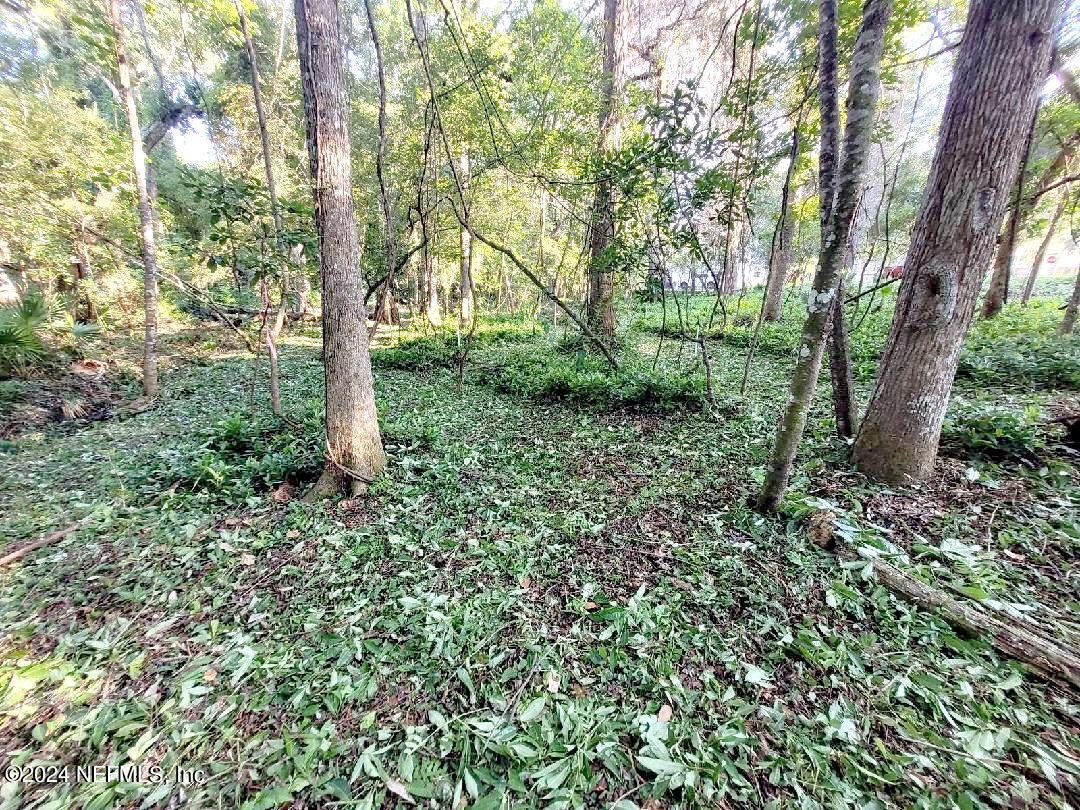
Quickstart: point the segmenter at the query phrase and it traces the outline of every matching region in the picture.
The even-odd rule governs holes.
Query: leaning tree
[[[891,0],[866,0],[851,60],[846,120],[841,155],[838,136],[823,134],[821,142],[821,188],[828,190],[823,196],[822,233],[818,267],[810,290],[807,316],[803,327],[787,405],[776,437],[769,471],[756,503],[760,511],[770,511],[776,508],[783,496],[806,423],[807,416],[820,371],[835,296],[838,292],[852,217],[863,180],[880,86],[880,65],[884,47],[885,31],[892,6]],[[820,96],[824,119],[832,119],[838,133],[839,115],[824,113],[836,107],[837,0],[820,0],[819,27]]]

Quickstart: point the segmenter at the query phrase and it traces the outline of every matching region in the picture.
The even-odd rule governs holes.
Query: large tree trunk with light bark
[[[1065,210],[1069,197],[1068,193],[1064,192],[1047,228],[1046,234],[1041,242],[1036,254],[1022,294],[1022,304],[1026,306],[1029,302],[1033,292],[1035,282],[1054,234],[1055,229]]]
[[[871,478],[888,482],[924,479],[931,473],[959,356],[1017,171],[1040,88],[1048,67],[1057,7],[1057,0],[1031,0],[1023,3],[994,0],[973,0],[945,109],[937,149],[903,273],[903,280],[876,385],[855,443],[853,461]]]
[[[757,503],[759,510],[772,512],[782,499],[805,426],[807,416],[820,371],[832,306],[842,272],[854,208],[862,186],[880,85],[880,66],[885,30],[892,6],[891,0],[867,0],[852,55],[842,156],[829,155],[829,139],[822,137],[822,189],[836,189],[835,195],[825,194],[834,201],[827,211],[828,221],[823,230],[818,266],[809,295],[808,312],[802,332],[787,405],[776,439],[769,471]],[[837,118],[830,113],[830,107],[835,109],[836,79],[837,9],[836,0],[819,0],[819,51],[823,118]],[[837,166],[834,181],[831,176],[831,166]]]
[[[611,250],[614,240],[614,187],[611,181],[602,176],[596,186],[590,221],[587,311],[587,320],[591,328],[604,339],[610,340],[615,332],[614,297],[614,271]],[[608,158],[618,149],[620,102],[624,82],[622,66],[617,47],[620,37],[619,27],[621,22],[624,0],[604,0],[603,35],[603,72],[599,135],[599,152],[602,159]],[[609,170],[605,164],[601,171],[605,173]]]
[[[147,182],[147,170],[140,126],[132,85],[119,0],[109,0],[108,9],[113,35],[119,83],[129,129],[140,222],[139,234],[144,274],[144,318],[143,382],[144,394],[148,397],[156,396],[158,388],[156,353],[157,329],[157,268],[154,223]]]
[[[347,98],[343,71],[339,13],[336,0],[295,0],[296,31],[315,207],[323,298],[323,347],[325,378],[327,464],[311,495],[317,497],[345,491],[361,493],[386,464],[377,417],[368,344],[353,193]]]

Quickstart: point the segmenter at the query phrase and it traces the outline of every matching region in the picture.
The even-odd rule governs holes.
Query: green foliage
[[[71,354],[78,354],[81,341],[98,334],[101,329],[95,324],[77,323],[68,312],[63,314],[38,291],[30,291],[16,303],[0,306],[0,375],[29,372],[50,365],[55,365],[60,358],[61,347]],[[55,338],[67,338],[67,345],[57,346]],[[54,338],[51,342],[46,337],[50,335]]]
[[[1057,333],[1062,317],[1059,302],[1045,297],[1035,298],[1026,308],[1014,303],[1006,307],[995,318],[977,323],[968,338],[958,368],[958,375],[979,383],[1024,390],[1040,389],[1080,389],[1080,336],[1075,334],[1062,336]]]
[[[578,349],[572,356],[544,354],[532,351],[518,352],[490,371],[495,389],[510,396],[542,400],[563,401],[579,405],[606,408],[622,407],[647,411],[698,410],[706,404],[707,399],[703,381],[698,377],[689,375],[673,375],[666,368],[655,372],[645,363],[623,364],[619,371],[613,372],[603,360]]]
[[[398,342],[393,346],[372,352],[372,366],[377,369],[420,370],[455,367],[466,348],[482,350],[488,347],[508,345],[536,333],[538,326],[514,321],[496,321],[479,323],[471,337],[466,333],[449,333],[443,332],[407,338]]]
[[[314,506],[278,497],[278,481],[299,481],[320,458],[321,365],[313,342],[291,337],[282,345],[288,424],[236,412],[250,389],[250,363],[231,355],[172,372],[156,409],[70,433],[16,439],[5,456],[3,542],[14,546],[85,516],[86,526],[6,570],[0,589],[8,653],[0,658],[0,720],[14,763],[156,763],[206,768],[213,778],[184,788],[140,782],[68,784],[46,792],[15,782],[0,799],[14,809],[44,798],[57,808],[124,804],[271,807],[284,802],[380,807],[408,795],[419,805],[542,808],[755,806],[801,792],[808,806],[995,807],[1020,797],[1031,806],[1054,807],[1050,780],[1070,791],[1077,782],[1076,735],[1060,718],[1075,713],[1075,701],[1048,691],[1021,668],[885,591],[860,561],[840,562],[808,541],[797,514],[829,508],[845,543],[878,549],[928,581],[1042,617],[1076,613],[1068,579],[1080,542],[1073,477],[980,461],[981,476],[897,492],[860,483],[833,455],[828,421],[815,412],[795,484],[831,494],[801,501],[792,519],[766,520],[744,506],[767,462],[784,363],[763,354],[746,399],[723,416],[675,410],[661,417],[625,408],[582,408],[557,400],[504,395],[485,379],[498,356],[516,368],[554,336],[525,336],[478,347],[460,392],[455,371],[382,369],[376,378],[390,468],[364,499]],[[714,340],[713,367],[719,392],[737,390],[741,351]],[[653,332],[626,335],[623,364],[634,374],[655,348]],[[666,340],[656,368],[687,376],[676,340]],[[202,459],[216,472],[163,491]],[[287,465],[263,460],[282,448],[293,451]]]
[[[48,354],[48,348],[42,338],[41,333],[51,314],[45,300],[38,294],[29,294],[17,303],[0,307],[0,374],[8,374],[31,367],[45,359]]]
[[[303,411],[299,422],[287,423],[271,418],[254,416],[248,412],[235,412],[215,421],[201,433],[199,444],[190,451],[185,451],[179,464],[166,471],[167,475],[180,474],[175,479],[183,487],[206,492],[229,499],[240,499],[290,481],[306,480],[319,470],[323,461],[321,410],[313,403]]]
[[[972,454],[997,460],[1032,460],[1047,448],[1040,411],[1037,407],[972,400],[954,396],[943,427],[941,441],[943,450],[955,455],[967,456]]]

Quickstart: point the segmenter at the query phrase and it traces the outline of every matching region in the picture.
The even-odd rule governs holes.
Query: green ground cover
[[[787,506],[777,519],[758,516],[746,504],[761,480],[782,402],[801,302],[789,300],[781,323],[765,327],[745,396],[739,389],[757,293],[729,301],[726,328],[706,325],[714,399],[709,399],[698,345],[664,335],[659,305],[633,305],[624,321],[622,371],[616,376],[551,325],[492,322],[479,326],[461,371],[459,335],[384,334],[374,355],[378,401],[391,466],[367,498],[313,507],[297,497],[320,463],[321,362],[314,332],[291,336],[283,350],[287,422],[248,413],[251,359],[207,338],[199,362],[170,366],[159,404],[138,414],[25,431],[5,441],[0,484],[0,549],[80,519],[80,529],[0,572],[0,749],[15,764],[204,767],[202,784],[3,784],[2,807],[379,807],[890,807],[1076,806],[1080,780],[1077,700],[883,589],[861,562],[842,562],[809,539],[805,518],[817,509],[835,512],[842,542],[877,548],[925,580],[1040,625],[1074,644],[1080,636],[1080,483],[1075,455],[1048,420],[1080,387],[1080,343],[1055,335],[1061,297],[1056,293],[974,329],[964,357],[939,472],[926,486],[908,490],[872,486],[846,466],[823,382]],[[892,305],[887,295],[853,337],[860,386],[865,397]],[[697,297],[691,311],[704,312],[712,299]]]

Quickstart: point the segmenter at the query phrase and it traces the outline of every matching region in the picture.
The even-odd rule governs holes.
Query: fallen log
[[[62,539],[81,527],[85,521],[79,521],[64,528],[51,533],[15,550],[0,558],[0,568],[17,561],[31,552]]]
[[[1063,647],[1054,641],[1014,623],[1005,621],[973,605],[961,601],[903,571],[878,557],[857,553],[848,546],[839,545],[836,552],[843,557],[868,559],[879,582],[892,592],[925,609],[935,613],[954,626],[976,637],[987,641],[1001,653],[1024,663],[1044,678],[1080,695],[1080,660],[1074,652]]]

